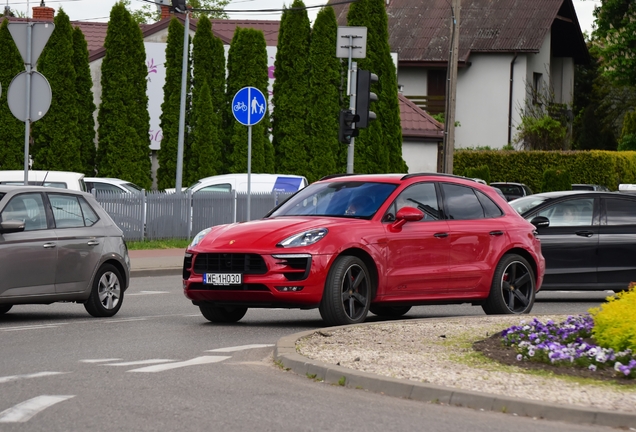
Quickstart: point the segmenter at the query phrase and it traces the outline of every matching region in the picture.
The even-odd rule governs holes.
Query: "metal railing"
[[[181,194],[145,191],[138,194],[126,193],[100,192],[94,191],[95,198],[124,233],[126,239],[136,241],[170,239],[189,239],[205,228],[217,225],[247,221],[247,193],[228,192],[200,192],[193,195],[189,192]],[[252,193],[250,204],[250,220],[260,219],[279,203],[284,202],[292,193]]]

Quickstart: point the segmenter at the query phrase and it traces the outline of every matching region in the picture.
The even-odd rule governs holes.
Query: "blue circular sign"
[[[244,87],[236,93],[232,101],[232,111],[234,116],[238,122],[244,125],[249,126],[255,125],[263,119],[267,109],[265,97],[261,91],[254,87]]]

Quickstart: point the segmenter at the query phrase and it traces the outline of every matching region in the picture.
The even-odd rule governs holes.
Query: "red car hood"
[[[278,217],[280,218],[265,219],[254,221],[237,223],[215,227],[205,237],[194,249],[198,251],[204,251],[212,249],[235,250],[254,250],[275,248],[277,243],[295,234],[316,228],[336,229],[346,225],[350,226],[352,222],[368,222],[368,221],[345,219],[329,217]]]

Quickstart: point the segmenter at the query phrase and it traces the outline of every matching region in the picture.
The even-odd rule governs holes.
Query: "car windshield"
[[[268,217],[305,215],[364,218],[371,218],[387,198],[395,189],[398,185],[389,183],[350,181],[342,181],[340,182],[316,183],[303,189],[272,212]]]
[[[540,197],[532,195],[530,196],[522,197],[509,202],[512,208],[520,214],[522,214],[538,206],[548,199],[545,197]]]
[[[514,195],[523,196],[523,190],[520,186],[514,185],[507,185],[497,184],[499,185],[494,185],[494,187],[498,188],[505,194],[510,195]]]

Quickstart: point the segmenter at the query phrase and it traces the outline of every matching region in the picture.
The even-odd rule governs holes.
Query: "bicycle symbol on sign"
[[[234,105],[234,111],[240,111],[238,110],[247,111],[247,106],[242,100]]]

